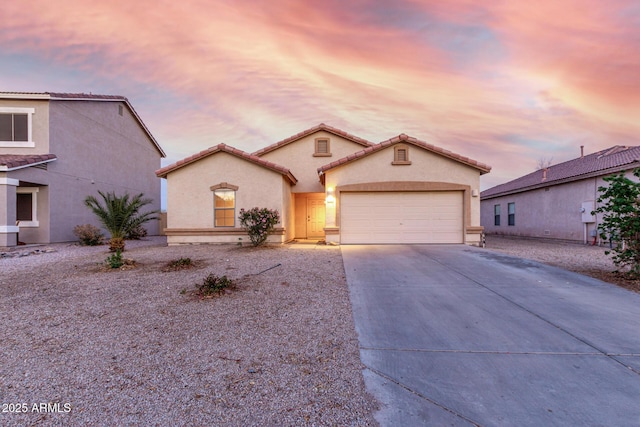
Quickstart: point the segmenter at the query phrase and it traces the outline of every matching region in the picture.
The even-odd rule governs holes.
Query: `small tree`
[[[123,251],[125,246],[124,239],[130,232],[146,222],[157,219],[157,211],[152,211],[144,213],[140,213],[140,209],[148,204],[152,203],[152,199],[144,199],[142,193],[132,197],[126,193],[122,196],[116,196],[114,192],[105,193],[98,191],[104,203],[101,203],[95,196],[88,196],[85,200],[85,205],[95,213],[99,220],[110,234],[109,248],[113,253],[118,250]]]
[[[253,245],[258,246],[265,243],[269,234],[272,232],[275,226],[280,220],[278,211],[265,208],[258,208],[256,207],[249,210],[241,209],[239,215],[240,225],[246,230]]]
[[[625,172],[618,174],[603,179],[610,184],[606,187],[602,186],[598,188],[600,194],[597,200],[599,207],[591,214],[602,213],[603,218],[599,228],[601,238],[616,242],[611,251],[604,251],[607,255],[613,252],[612,260],[617,267],[629,267],[628,275],[633,278],[640,278],[640,183],[625,177]],[[635,177],[640,178],[640,168],[633,171]]]

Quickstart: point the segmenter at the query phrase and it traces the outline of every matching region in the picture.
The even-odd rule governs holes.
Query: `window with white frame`
[[[496,204],[495,206],[494,204],[494,226],[500,226],[501,206],[500,204]]]
[[[18,187],[16,190],[16,218],[20,227],[38,227],[39,223],[37,215],[37,201],[38,187]]]
[[[0,107],[0,147],[35,147],[32,136],[32,116],[36,110],[32,108],[18,108]]]

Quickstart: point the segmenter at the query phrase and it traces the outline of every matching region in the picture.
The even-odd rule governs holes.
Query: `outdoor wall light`
[[[329,204],[335,203],[334,188],[332,187],[328,187],[326,191],[327,196],[326,197],[326,203]]]

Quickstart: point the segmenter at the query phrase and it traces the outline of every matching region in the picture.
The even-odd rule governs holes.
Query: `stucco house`
[[[321,124],[250,154],[224,144],[215,146],[158,170],[156,175],[167,180],[167,227],[165,231],[169,244],[238,242],[247,236],[238,223],[237,215],[241,208],[261,207],[278,210],[282,219],[269,242],[285,242],[297,239],[308,239],[347,244],[390,243],[455,243],[478,244],[481,234],[479,191],[480,175],[490,172],[489,166],[403,134],[380,143],[375,144],[328,125]]]
[[[0,247],[13,247],[19,242],[30,243],[49,243],[76,240],[73,229],[76,225],[90,223],[98,225],[94,215],[84,205],[83,201],[87,195],[97,195],[97,191],[135,194],[142,193],[155,202],[148,209],[160,209],[160,182],[154,174],[165,154],[126,97],[86,94],[0,92]],[[149,234],[159,234],[157,221],[146,224]]]
[[[593,243],[599,239],[596,232],[601,217],[590,214],[597,206],[596,201],[599,196],[598,187],[609,185],[602,178],[624,171],[629,178],[633,178],[632,171],[640,165],[640,146],[614,146],[585,156],[582,146],[580,157],[539,170],[481,192],[481,222],[487,234],[496,234],[537,238],[544,238]]]

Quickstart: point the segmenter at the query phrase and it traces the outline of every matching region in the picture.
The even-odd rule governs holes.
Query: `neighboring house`
[[[495,234],[589,242],[594,242],[600,218],[590,214],[597,207],[598,187],[609,185],[602,178],[625,170],[630,178],[632,170],[640,166],[640,147],[615,146],[604,150],[545,168],[481,192],[481,222],[487,234]]]
[[[129,102],[125,97],[85,94],[0,92],[0,247],[11,247],[19,243],[46,243],[76,240],[72,230],[76,225],[90,223],[98,225],[95,216],[83,203],[87,195],[98,196],[97,191],[136,194],[141,193],[154,200],[149,209],[160,209],[160,182],[154,174],[165,154]],[[149,234],[158,234],[158,224],[152,221],[147,227]]]
[[[169,244],[246,241],[246,233],[241,229],[237,218],[239,210],[255,207],[275,209],[281,213],[281,220],[269,242],[284,242],[296,239],[324,240],[337,243],[479,243],[482,229],[480,225],[479,176],[490,171],[489,166],[402,134],[377,145],[327,125],[321,124],[251,154],[223,144],[217,145],[157,171],[157,175],[167,179],[167,235]]]

